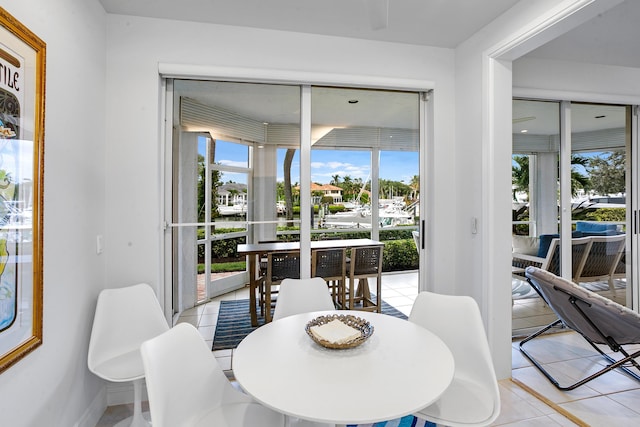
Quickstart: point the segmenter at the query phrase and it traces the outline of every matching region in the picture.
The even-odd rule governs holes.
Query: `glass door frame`
[[[631,301],[631,307],[635,312],[640,312],[640,235],[639,231],[640,187],[640,120],[638,111],[640,106],[636,105],[632,105],[630,109],[628,120],[630,121],[630,134],[627,139],[629,142],[627,150],[630,154],[631,162],[627,170],[626,183],[628,190],[628,194],[632,195],[630,203],[628,200],[627,219],[627,226],[630,231],[631,229],[632,239],[627,239],[626,246],[627,253],[632,255],[626,257],[627,283],[632,285],[627,287],[627,301]]]
[[[247,195],[246,199],[247,207],[245,214],[245,230],[228,233],[219,236],[210,232],[216,221],[206,222],[204,239],[205,251],[205,300],[228,292],[243,287],[248,280],[248,272],[234,274],[228,277],[216,279],[216,287],[212,286],[211,274],[206,273],[211,271],[211,247],[213,242],[242,237],[248,238],[251,228],[253,210],[247,205],[253,201],[252,193],[253,174],[252,161],[254,148],[252,144],[246,144],[248,151],[247,167],[231,166],[212,163],[208,160],[214,157],[210,153],[215,137],[203,134],[207,139],[205,162],[205,218],[211,218],[212,196],[212,175],[214,171],[246,174],[247,188]],[[225,142],[241,143],[226,137]],[[200,302],[196,297],[196,303]]]
[[[165,299],[165,311],[171,311],[174,317],[186,308],[182,303],[181,290],[175,287],[173,277],[175,273],[170,262],[175,245],[172,238],[170,218],[173,218],[172,203],[172,161],[171,157],[176,130],[174,126],[177,119],[173,110],[173,79],[188,79],[193,78],[188,71],[184,74],[174,73],[170,76],[161,76],[161,88],[166,90],[162,95],[165,107],[164,116],[173,120],[165,120],[164,137],[165,149],[161,160],[164,188],[162,202],[164,206],[161,222],[164,224],[163,243],[164,270],[162,275],[168,295]],[[420,126],[419,136],[420,158],[419,172],[420,176],[420,191],[422,196],[420,202],[421,222],[420,227],[421,237],[424,247],[420,249],[420,290],[427,288],[424,282],[428,246],[426,232],[428,228],[424,218],[427,213],[426,203],[428,196],[426,182],[427,168],[425,160],[428,136],[433,137],[433,129],[425,125],[433,123],[433,109],[431,96],[420,96],[419,120]],[[301,158],[301,194],[310,194],[310,179],[310,164],[311,136],[310,97],[311,85],[302,83],[312,81],[302,72],[298,81],[284,81],[256,80],[253,71],[244,79],[241,72],[229,80],[237,82],[299,85],[301,89]],[[329,78],[315,84],[324,86],[328,85],[347,88],[356,87],[371,89],[411,91],[420,94],[432,92],[433,83],[428,81],[399,79],[382,84],[376,79],[371,80],[371,84],[366,84],[369,79],[358,76],[362,83],[357,85],[333,81]],[[300,239],[301,256],[310,255],[310,231],[311,200],[301,199],[301,212]],[[302,264],[301,277],[310,277],[310,265]],[[209,80],[228,80],[218,75],[210,75]],[[201,79],[204,77],[198,74],[197,78]]]
[[[639,270],[640,260],[640,154],[638,132],[640,128],[638,113],[639,106],[613,102],[596,102],[596,104],[626,106],[629,112],[626,118],[626,125],[627,131],[625,148],[627,153],[626,172],[626,227],[629,231],[626,241],[627,264],[626,273],[627,280],[626,293],[627,306],[637,312],[640,311],[640,274]],[[559,211],[560,259],[561,276],[571,280],[572,272],[572,251],[571,244],[563,244],[572,240],[572,229],[571,200],[572,196],[571,185],[572,127],[572,106],[576,105],[594,103],[587,100],[576,100],[572,101],[530,97],[519,97],[513,96],[513,100],[545,101],[559,103],[559,122],[560,126],[559,135]]]

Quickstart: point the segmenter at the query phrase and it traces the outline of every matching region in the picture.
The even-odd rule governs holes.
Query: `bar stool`
[[[271,322],[272,294],[278,291],[273,288],[279,285],[285,278],[300,279],[300,251],[293,251],[291,252],[276,252],[267,254],[267,270],[265,280],[265,309],[264,311],[265,323]],[[274,300],[273,305],[276,305]]]
[[[365,246],[351,248],[349,274],[349,284],[347,290],[346,283],[341,288],[340,296],[342,303],[342,308],[353,310],[375,311],[381,313],[382,304],[381,287],[382,257],[382,246]],[[368,281],[370,277],[376,278],[376,290],[375,301],[371,294]]]
[[[334,303],[338,303],[338,296],[340,287],[344,284],[346,277],[346,248],[335,248],[333,249],[316,249],[312,250],[312,266],[311,277],[322,277],[326,282],[331,292]]]
[[[258,302],[260,308],[260,312],[261,316],[264,316],[265,302],[265,288],[266,290],[265,280],[267,273],[267,267],[268,261],[266,253],[258,256],[259,276],[258,295],[259,293]],[[258,242],[259,244],[266,243],[276,243],[281,242],[276,239],[274,240],[261,240]],[[277,294],[277,289],[272,292]]]

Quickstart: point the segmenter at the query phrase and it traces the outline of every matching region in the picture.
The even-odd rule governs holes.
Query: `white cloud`
[[[246,168],[247,166],[247,162],[245,161],[238,161],[226,160],[222,160],[218,163],[225,166],[240,167]]]

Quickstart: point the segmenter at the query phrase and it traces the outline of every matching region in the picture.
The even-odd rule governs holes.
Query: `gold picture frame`
[[[19,361],[43,343],[43,274],[42,270],[43,228],[44,113],[45,109],[45,69],[46,47],[45,43],[4,9],[0,7],[0,372],[4,371]]]

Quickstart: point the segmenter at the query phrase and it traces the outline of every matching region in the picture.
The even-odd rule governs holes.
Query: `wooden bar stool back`
[[[367,246],[363,247],[355,247],[351,249],[350,260],[348,289],[343,285],[340,297],[342,301],[346,301],[344,308],[352,310],[360,310],[373,311],[381,313],[382,304],[381,289],[382,255],[383,246]],[[376,292],[375,297],[370,293],[368,278],[376,278]]]
[[[332,249],[318,249],[312,250],[312,277],[320,277],[325,280],[331,292],[334,303],[338,303],[338,293],[340,288],[345,281],[346,277],[346,248],[334,248]]]
[[[276,287],[286,278],[300,279],[300,251],[289,252],[269,253],[267,256],[267,271],[265,279],[265,309],[264,311],[265,323],[271,322],[271,310],[275,305],[275,299],[271,297],[277,291]]]

